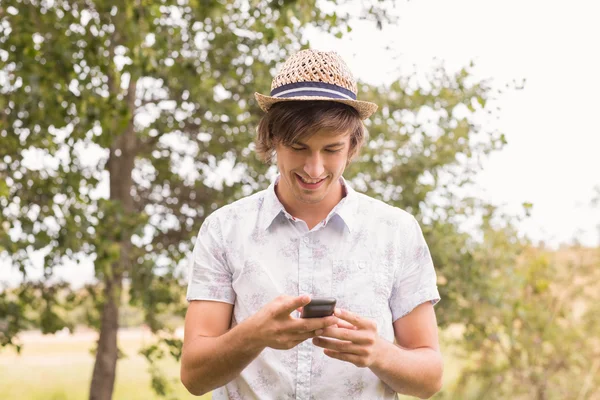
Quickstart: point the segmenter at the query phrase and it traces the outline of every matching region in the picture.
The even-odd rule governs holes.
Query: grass
[[[20,356],[11,350],[4,350],[0,355],[0,396],[3,400],[78,400],[88,399],[90,382],[95,358],[90,352],[94,345],[94,337],[74,337],[70,336],[60,337],[28,335],[23,341],[24,345]],[[113,399],[136,400],[163,399],[154,394],[150,386],[150,376],[145,358],[137,353],[147,339],[142,333],[134,334],[130,332],[119,336],[119,347],[128,356],[117,363],[117,374]],[[179,380],[179,365],[173,360],[166,360],[159,364],[173,382],[174,393],[178,399],[194,399],[209,400],[211,396],[195,397],[188,393]]]

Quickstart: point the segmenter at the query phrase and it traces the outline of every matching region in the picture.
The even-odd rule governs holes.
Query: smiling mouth
[[[297,174],[295,174],[296,176],[297,181],[300,187],[306,190],[318,190],[323,184],[326,180],[328,178],[323,178],[319,180],[312,180],[306,181],[304,178]]]
[[[310,184],[317,184],[326,179],[327,178],[323,178],[316,180],[307,180],[303,177],[297,174],[296,174],[300,179],[303,183]]]

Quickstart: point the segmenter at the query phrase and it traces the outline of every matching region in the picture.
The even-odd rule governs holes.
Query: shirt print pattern
[[[404,211],[356,192],[341,178],[346,195],[322,222],[309,231],[305,222],[291,217],[282,206],[274,192],[279,177],[269,188],[221,208],[207,217],[199,232],[190,263],[187,300],[211,300],[233,304],[232,328],[241,323],[280,294],[294,296],[305,293],[315,297],[336,297],[338,306],[376,321],[379,335],[390,342],[394,340],[393,322],[424,302],[437,303],[440,299],[436,284],[436,276],[430,254],[417,221]],[[237,378],[212,393],[213,399],[280,399],[313,400],[338,398],[394,400],[396,394],[368,368],[358,368],[352,364],[324,356],[322,348],[316,347],[309,340],[290,350],[266,349],[242,371]],[[295,310],[291,316],[300,317]]]

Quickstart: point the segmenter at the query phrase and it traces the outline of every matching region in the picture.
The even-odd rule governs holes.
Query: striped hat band
[[[296,82],[281,86],[271,91],[270,96],[277,98],[290,98],[308,96],[313,96],[326,97],[336,99],[356,100],[356,94],[349,90],[340,86],[323,82]]]

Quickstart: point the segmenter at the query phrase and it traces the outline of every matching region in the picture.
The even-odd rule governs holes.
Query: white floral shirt
[[[409,213],[354,191],[342,177],[346,195],[322,222],[309,231],[305,222],[291,216],[280,203],[274,189],[279,177],[269,188],[225,206],[208,216],[201,227],[191,260],[187,300],[212,300],[233,304],[232,328],[243,321],[279,295],[309,294],[315,297],[336,297],[338,306],[376,321],[379,335],[390,342],[394,340],[393,322],[424,302],[437,303],[440,299],[436,284],[436,275],[429,251],[417,221]],[[266,349],[242,371],[237,378],[213,392],[212,399],[293,399],[300,400],[333,399],[395,399],[395,392],[378,378],[371,370],[325,356],[322,349],[313,345],[310,339],[289,350]]]

